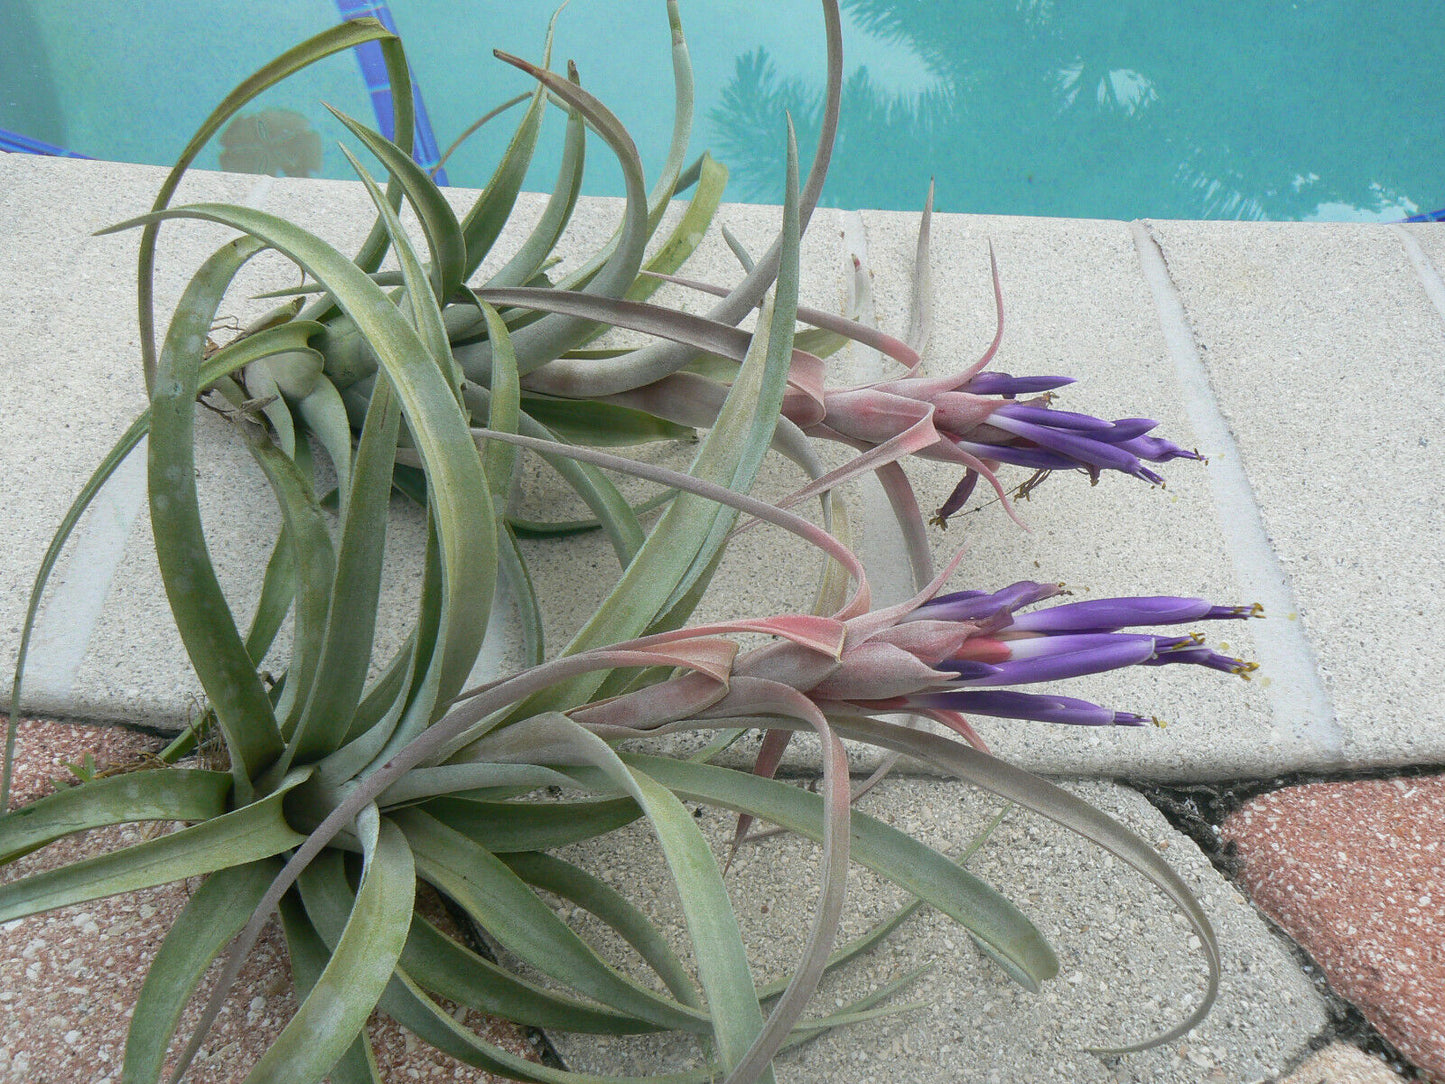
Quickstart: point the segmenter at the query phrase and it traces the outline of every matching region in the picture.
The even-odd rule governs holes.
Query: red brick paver
[[[1252,800],[1225,822],[1223,835],[1237,845],[1242,862],[1240,879],[1257,904],[1312,955],[1335,990],[1354,1004],[1399,1051],[1435,1080],[1445,1081],[1445,846],[1445,776],[1292,786]]]

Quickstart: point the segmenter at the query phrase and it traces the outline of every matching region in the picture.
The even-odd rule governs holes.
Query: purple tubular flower
[[[1021,408],[1010,404],[999,408],[989,420],[989,425],[1043,448],[1075,460],[1077,465],[1093,473],[1101,469],[1113,469],[1145,479],[1154,484],[1162,484],[1162,478],[1142,465],[1137,456],[1109,442],[1110,429],[1091,431],[1086,434],[1073,427],[1039,424],[1014,415]],[[1139,434],[1130,428],[1126,439],[1135,439]]]
[[[1115,430],[1115,423],[1080,413],[1057,410],[1044,406],[1036,406],[1025,404],[1008,404],[995,414],[1030,423],[1061,429],[1079,431],[1094,434],[1107,434]],[[1131,437],[1152,429],[1157,423],[1148,420],[1145,429],[1129,432]]]
[[[1143,596],[1137,597],[1098,599],[1064,604],[1014,617],[1010,630],[1044,633],[1110,631],[1132,626],[1174,624],[1201,620],[1243,618],[1258,614],[1260,607],[1216,606],[1203,599],[1166,596]]]
[[[998,395],[1005,398],[1013,398],[1020,394],[1036,394],[1053,390],[1075,382],[1076,378],[1061,376],[1016,377],[1002,372],[980,372],[968,380],[959,390],[975,395]]]
[[[1177,663],[1185,663],[1201,665],[1248,679],[1250,674],[1258,668],[1258,664],[1234,657],[1222,655],[1203,646],[1201,637],[1181,637],[1171,644],[1161,638],[1158,650],[1154,657],[1143,661],[1142,665],[1156,666]]]
[[[1081,466],[1076,460],[1065,455],[1035,447],[1027,446],[987,444],[974,441],[957,440],[954,446],[978,458],[1002,462],[1035,470],[1069,470]]]
[[[1009,690],[989,690],[936,693],[917,697],[917,702],[923,706],[988,716],[1074,725],[1097,726],[1121,725],[1137,726],[1154,720],[1133,713],[1116,712],[1084,700],[1061,696],[1026,693]]]
[[[1072,678],[1135,665],[1195,664],[1247,678],[1256,665],[1206,648],[1202,634],[1174,635],[1119,631],[1126,628],[1262,616],[1261,606],[1219,606],[1202,599],[1165,596],[1096,599],[1067,603],[1021,614],[1016,611],[1060,593],[1059,585],[1021,581],[996,592],[963,591],[930,599],[896,620],[895,629],[906,629],[910,620],[960,624],[966,631],[947,656],[931,663],[938,680],[892,701],[923,710],[942,710],[1086,725],[1138,725],[1148,717],[1113,711],[1085,701],[997,688]],[[846,698],[860,707],[868,707],[867,696]],[[875,708],[887,700],[879,696]]]
[[[961,677],[957,684],[978,687],[1013,685],[1066,679],[1145,663],[1156,657],[1156,638],[1148,635],[1113,633],[1099,633],[1007,641],[1009,659],[996,665],[994,673],[978,677]],[[941,667],[953,669],[953,662],[944,662]],[[967,659],[963,665],[972,665]]]
[[[942,595],[928,601],[901,619],[901,621],[942,620],[965,622],[986,621],[1062,593],[1062,585],[1020,581],[996,592],[964,591]]]
[[[1120,442],[1116,445],[1143,459],[1159,463],[1181,458],[1204,462],[1206,458],[1196,451],[1185,449],[1164,438],[1140,435]]]

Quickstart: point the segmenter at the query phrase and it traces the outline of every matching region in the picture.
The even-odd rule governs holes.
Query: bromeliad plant
[[[95,778],[0,817],[0,859],[7,862],[78,830],[140,820],[184,822],[187,828],[0,887],[0,921],[183,877],[205,878],[159,949],[134,1010],[123,1080],[180,1079],[259,929],[279,910],[301,1006],[247,1080],[370,1082],[380,1078],[363,1024],[376,1007],[460,1061],[519,1079],[553,1084],[598,1079],[525,1061],[459,1025],[439,997],[539,1028],[613,1035],[675,1029],[699,1037],[700,1064],[667,1080],[767,1080],[777,1051],[873,1013],[901,982],[830,1014],[805,1015],[821,974],[869,948],[911,908],[850,946],[834,946],[850,861],[864,864],[955,919],[1018,981],[1034,989],[1058,968],[1050,947],[1019,909],[956,862],[853,810],[843,738],[915,756],[1078,831],[1149,875],[1189,917],[1209,959],[1209,993],[1200,1009],[1154,1042],[1182,1035],[1209,1011],[1219,955],[1203,910],[1150,846],[1066,792],[988,755],[965,714],[1087,725],[1137,725],[1144,717],[1009,687],[1129,665],[1189,662],[1245,673],[1249,665],[1208,651],[1200,638],[1123,630],[1249,615],[1192,599],[1113,599],[1023,610],[1058,593],[1050,584],[939,594],[957,562],[934,576],[900,458],[913,453],[949,459],[998,488],[997,464],[1153,475],[1139,463],[1190,453],[1143,435],[1152,422],[1105,422],[1019,399],[1065,381],[983,373],[992,351],[959,378],[921,378],[918,348],[798,305],[798,243],[826,171],[841,79],[838,10],[828,2],[829,107],[811,175],[800,189],[790,136],[787,194],[778,241],[720,301],[705,318],[646,304],[645,297],[687,259],[718,203],[725,171],[705,157],[687,176],[697,189],[679,225],[646,265],[643,252],[681,182],[691,106],[690,74],[676,4],[671,3],[678,113],[673,149],[650,196],[628,134],[577,81],[513,58],[539,85],[491,183],[461,219],[409,156],[412,115],[402,46],[376,22],[351,22],[292,49],[230,95],[194,137],[148,214],[114,228],[142,230],[138,295],[149,405],[78,497],[45,558],[27,617],[10,718],[17,718],[25,647],[44,584],[76,519],[121,459],[147,434],[150,511],[158,561],[177,626],[210,702],[204,723],[224,744],[224,764],[197,764],[194,733],[178,738],[153,769]],[[181,176],[210,137],[257,94],[315,60],[366,41],[379,42],[393,78],[396,142],[340,117],[390,176],[386,192],[352,159],[378,214],[367,243],[351,258],[298,226],[257,210],[218,204],[168,205]],[[753,977],[719,865],[684,800],[767,820],[822,843],[820,900],[801,960],[791,977],[766,984]],[[588,505],[616,551],[622,573],[581,633],[549,660],[518,534],[576,529],[514,520],[505,511],[521,451],[541,454]],[[248,630],[241,632],[213,571],[194,482],[197,399],[221,411],[269,483],[282,523]],[[800,461],[816,481],[794,499],[820,494],[864,468],[881,472],[904,525],[920,591],[908,604],[873,610],[861,565],[829,529],[747,495],[770,446]],[[826,559],[816,611],[687,626],[741,515],[796,533]],[[554,851],[610,832],[645,817],[678,885],[695,971],[632,901]],[[628,196],[617,236],[576,271],[553,283],[548,261],[575,205],[588,126],[621,162]],[[407,639],[391,659],[374,658],[385,527],[394,490],[426,510],[426,564]],[[468,286],[510,214],[549,99],[571,116],[559,183],[527,241],[483,284]],[[313,301],[287,305],[217,349],[206,339],[239,269],[268,247],[303,269]],[[156,351],[150,280],[158,228],[188,218],[221,223],[239,232],[195,272]],[[500,577],[519,601],[530,666],[468,690]],[[829,389],[818,356],[850,337],[879,345],[908,368],[901,378],[865,388]],[[433,885],[507,950],[516,967],[480,957],[415,911],[420,884]],[[614,929],[658,980],[642,982],[581,937],[541,894],[560,897]],[[789,734],[803,728],[821,738],[823,786],[817,795],[770,779]],[[633,462],[600,447],[692,435],[707,429],[686,474]],[[688,729],[722,731],[707,753],[689,760],[622,750],[618,742]],[[663,484],[673,496],[648,530],[602,470],[615,469]],[[199,1030],[171,1057],[176,1023],[211,961],[230,950]],[[767,732],[755,772],[718,767],[710,758],[743,728]],[[861,453],[848,467],[828,473],[808,446],[809,435],[844,441]],[[659,341],[627,352],[587,347],[609,325],[648,332]],[[284,673],[272,683],[259,670],[289,614],[292,634]],[[886,721],[911,712],[933,718],[964,741]],[[334,467],[335,495],[320,494],[313,443]],[[403,198],[417,215],[423,252],[398,221]],[[770,634],[772,645],[741,652],[740,633]],[[843,525],[840,506],[827,499],[823,523]],[[754,332],[736,325],[758,308]]]

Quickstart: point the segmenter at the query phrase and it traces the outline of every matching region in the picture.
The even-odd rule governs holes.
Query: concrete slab
[[[993,334],[987,244],[998,252],[1007,317],[996,370],[1077,375],[1058,404],[1115,417],[1150,414],[1163,434],[1214,457],[1212,464],[1167,463],[1165,490],[1115,475],[1090,488],[1081,476],[1052,477],[1021,509],[1028,533],[990,506],[933,535],[939,560],[964,543],[970,554],[953,586],[994,588],[1023,577],[1065,582],[1082,598],[1157,592],[1269,603],[1269,620],[1206,630],[1213,641],[1266,664],[1252,686],[1186,666],[1126,671],[1068,683],[1068,694],[1167,719],[1171,729],[1091,731],[982,720],[979,728],[1001,756],[1042,772],[1169,779],[1265,776],[1292,769],[1441,760],[1445,726],[1427,685],[1440,655],[1435,643],[1441,526],[1423,495],[1380,493],[1401,471],[1440,466],[1439,405],[1426,393],[1406,413],[1387,404],[1400,387],[1437,381],[1445,324],[1393,231],[1382,227],[1161,223],[1147,230],[1118,223],[938,215],[933,230],[936,329],[926,357],[930,373],[949,372],[977,357]],[[95,239],[90,232],[147,208],[163,172],[147,167],[13,157],[0,158],[9,296],[4,321],[4,468],[17,499],[0,508],[9,548],[0,563],[0,657],[13,657],[29,584],[53,525],[100,456],[143,404],[133,310],[134,233]],[[34,711],[177,727],[194,711],[197,690],[171,626],[151,557],[141,471],[134,468],[90,518],[43,617],[27,698]],[[806,300],[842,312],[861,283],[870,319],[896,334],[906,331],[916,216],[820,211],[804,245]],[[251,465],[220,454],[220,422],[202,418],[201,484],[241,620],[276,528]],[[299,218],[342,246],[355,245],[370,218],[357,184],[195,174],[186,197],[241,200]],[[738,544],[699,618],[803,608],[811,596],[811,574],[779,576],[797,552],[774,532],[756,532]],[[549,609],[549,644],[559,647],[585,617],[613,561],[600,539],[528,547]],[[160,312],[225,232],[190,224],[163,232]],[[896,597],[903,565],[877,497],[864,493],[857,516],[872,575]],[[418,552],[415,519],[399,524],[383,643],[397,642]],[[777,209],[727,205],[719,217],[759,253],[776,227]],[[589,252],[616,223],[617,201],[585,201],[568,252]],[[957,480],[956,469],[916,463],[908,468],[925,508],[934,508]],[[705,242],[691,273],[725,283],[737,279],[736,262],[715,234]],[[831,364],[830,379],[846,385],[878,375],[878,359],[856,348]],[[244,290],[295,281],[283,261],[258,259]],[[763,478],[762,494],[782,494],[802,481],[794,467],[779,464]],[[1424,227],[1411,233],[1428,261],[1438,242]],[[702,310],[703,299],[668,287],[667,300]],[[1339,515],[1341,493],[1370,514]],[[529,196],[519,226],[541,206]],[[806,740],[791,764],[810,763]],[[227,303],[244,320],[252,306]]]
[[[0,563],[0,657],[14,659],[30,585],[55,525],[94,467],[145,404],[134,309],[134,264],[139,232],[94,238],[94,231],[148,210],[165,172],[151,167],[0,156],[0,180],[7,193],[0,225],[11,240],[4,253],[7,281],[15,284],[4,330],[5,471],[16,498],[0,506],[0,528],[13,543]],[[81,526],[43,607],[26,680],[26,706],[37,713],[179,728],[196,713],[200,691],[173,628],[151,551],[142,459],[138,453]],[[243,629],[278,525],[264,481],[251,463],[226,440],[222,422],[201,412],[198,465],[203,504],[219,574]],[[181,199],[241,201],[292,218],[345,249],[357,245],[370,224],[369,204],[360,185],[345,182],[278,180],[197,172]],[[549,642],[563,644],[590,613],[578,588],[607,586],[600,577],[576,575],[579,568],[616,566],[605,546],[586,539],[561,556],[553,546],[528,545],[537,554],[543,587],[555,586]],[[378,658],[400,644],[419,572],[421,521],[401,506],[388,560],[395,558],[378,638]],[[162,322],[198,263],[229,235],[206,223],[185,223],[162,231],[156,306]],[[248,295],[296,282],[291,266],[269,252],[253,261],[223,312],[242,323],[275,305],[273,301],[247,302]],[[809,304],[838,307],[837,234],[824,210],[807,243],[808,283],[828,284],[808,295]],[[619,217],[621,200],[590,200],[566,248],[584,257],[607,241]],[[776,208],[738,207],[723,216],[745,242],[761,254],[779,219]],[[768,613],[805,606],[807,584],[768,577],[772,593],[759,607]],[[545,201],[529,195],[496,251],[509,255]],[[704,264],[723,282],[738,277],[737,263],[715,236]],[[742,567],[765,565],[778,540],[760,536],[732,558]],[[778,496],[806,480],[782,466],[771,491]],[[476,193],[450,193],[463,208]],[[705,299],[688,291],[691,307],[701,309]]]
[[[1129,229],[1123,223],[978,216],[935,215],[932,239],[935,329],[925,360],[930,375],[954,371],[980,357],[994,335],[995,315],[988,261],[989,245],[997,256],[1005,313],[1004,334],[992,369],[1008,373],[1073,375],[1079,382],[1059,390],[1056,406],[1113,418],[1147,416],[1160,421],[1156,433],[1212,456],[1213,450],[1194,432]],[[1017,511],[1029,529],[1021,529],[995,505],[955,519],[946,533],[933,530],[935,560],[943,561],[961,544],[969,553],[956,580],[962,585],[992,590],[1021,578],[1064,583],[1080,598],[1161,593],[1205,597],[1222,602],[1253,602],[1236,577],[1209,477],[1214,465],[1178,460],[1159,468],[1167,481],[1163,490],[1118,473],[1107,473],[1092,488],[1083,474],[1053,474]],[[1248,775],[1264,764],[1292,761],[1309,751],[1289,729],[1273,725],[1263,688],[1185,666],[1109,673],[1057,684],[1057,691],[1167,720],[1169,729],[1082,729],[980,719],[977,727],[1000,757],[1048,773],[1109,775],[1126,763],[1130,774],[1178,778],[1205,771]],[[916,216],[868,211],[868,240],[878,318],[886,329],[901,334],[907,326]],[[925,511],[937,507],[962,475],[957,467],[912,461],[906,466]],[[1230,652],[1253,659],[1272,621],[1255,621],[1203,629],[1212,642],[1228,641]],[[1003,467],[999,477],[1014,486],[1030,475],[1024,468]]]
[[[888,1079],[908,1084],[946,1080],[989,1082],[1064,1080],[1083,1082],[1254,1082],[1281,1073],[1299,1059],[1327,1021],[1322,1005],[1284,945],[1196,849],[1130,789],[1085,782],[1070,788],[1156,844],[1199,896],[1217,930],[1224,961],[1223,991],[1209,1019],[1185,1039],[1149,1052],[1104,1060],[1084,1048],[1140,1040],[1174,1023],[1200,997],[1206,969],[1183,921],[1145,880],[1053,823],[1014,809],[968,866],[1019,904],[1056,948],[1061,974],[1034,996],[1019,989],[978,953],[963,930],[936,912],[920,911],[876,949],[826,978],[817,1003],[831,1008],[925,964],[931,968],[898,1002],[922,1001],[924,1007],[843,1029],[778,1058],[779,1079],[791,1083]],[[802,945],[817,888],[811,883],[818,847],[787,835],[744,848],[728,880],[758,982],[786,975]],[[997,809],[997,801],[952,783],[915,779],[888,780],[863,801],[868,811],[952,854],[961,851]],[[647,829],[639,827],[595,846],[573,848],[572,857],[644,902],[675,933],[682,929],[676,897]],[[551,1035],[569,1069],[636,1074],[696,1064],[698,1052],[691,1040],[614,1039]],[[865,870],[850,875],[847,935],[856,936],[898,906],[903,895]],[[726,811],[703,809],[700,822],[717,846],[724,849],[733,824]]]
[[[1148,228],[1163,252],[1223,417],[1233,435],[1272,546],[1292,585],[1301,621],[1334,712],[1342,758],[1351,765],[1437,762],[1445,756],[1445,718],[1432,678],[1445,658],[1434,632],[1445,612],[1437,587],[1445,578],[1445,530],[1432,497],[1417,480],[1435,477],[1445,465],[1442,359],[1445,355],[1445,322],[1397,230],[1390,227],[1303,227],[1156,222]],[[1422,230],[1411,235],[1440,256],[1434,236]]]

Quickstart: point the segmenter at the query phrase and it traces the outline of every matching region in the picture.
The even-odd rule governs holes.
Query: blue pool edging
[[[356,48],[359,67],[371,101],[379,129],[387,139],[394,139],[391,87],[380,46],[377,42],[366,42]],[[444,169],[439,168],[440,154],[420,90],[413,74],[412,78],[415,113],[415,134],[413,156],[418,164],[432,173],[435,182],[444,186],[449,183]],[[0,152],[94,160],[90,156],[15,132],[0,128]],[[373,16],[393,34],[399,33],[385,0],[336,0],[336,7],[343,22]]]
[[[82,154],[4,129],[0,129],[0,151],[15,153],[25,153],[44,156],[63,157],[91,160],[91,156]]]
[[[381,133],[388,139],[394,139],[391,86],[380,45],[373,41],[358,45],[355,51]],[[412,80],[415,116],[415,132],[413,157],[422,168],[433,171],[433,178],[438,185],[449,184],[444,169],[439,168],[440,154],[419,87],[414,75],[410,73]],[[336,8],[343,21],[352,21],[367,17],[374,17],[393,34],[398,34],[397,26],[384,0],[336,0]]]

